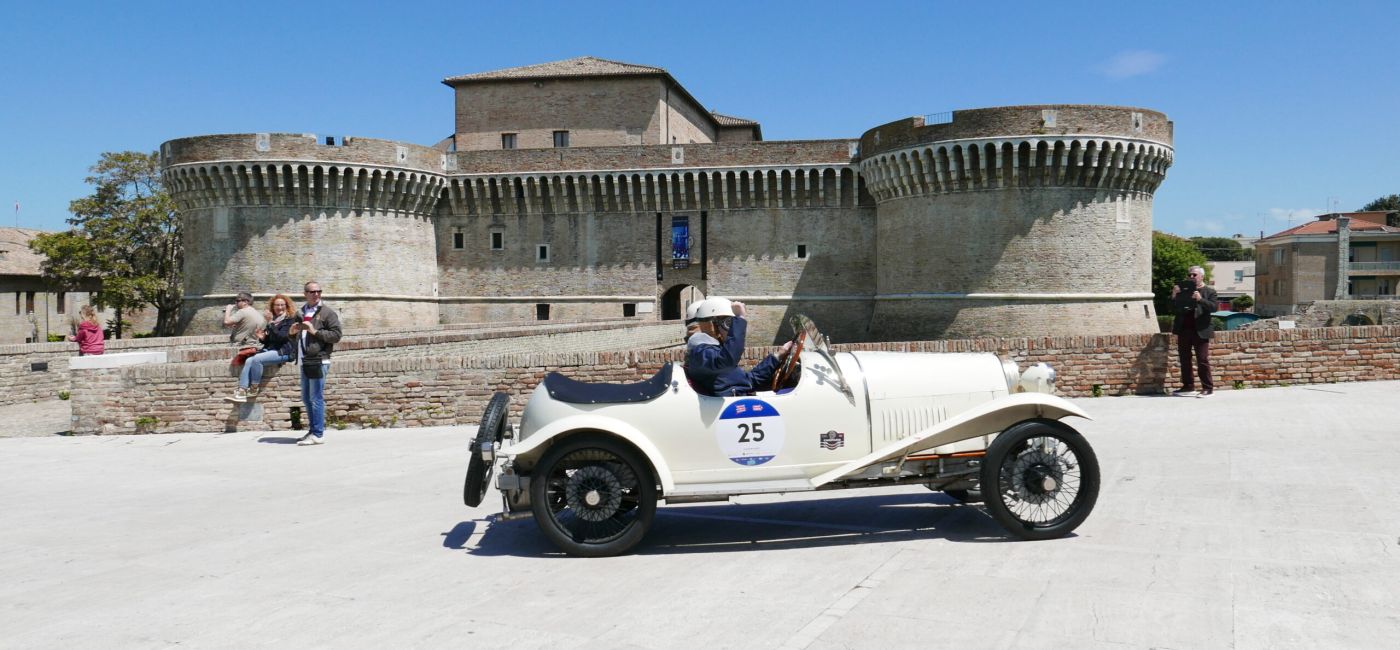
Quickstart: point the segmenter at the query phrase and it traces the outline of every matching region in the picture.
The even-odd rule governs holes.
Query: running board
[[[778,493],[811,491],[816,488],[809,479],[786,479],[784,480],[680,484],[663,496],[668,500],[673,498],[682,499],[697,497],[724,497],[730,495],[741,495],[767,493]]]

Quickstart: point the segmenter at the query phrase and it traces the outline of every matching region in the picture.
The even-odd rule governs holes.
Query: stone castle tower
[[[401,329],[457,322],[597,318],[675,319],[699,295],[721,295],[750,303],[755,344],[784,335],[787,316],[806,312],[838,341],[918,339],[961,336],[1139,333],[1156,331],[1150,288],[1151,196],[1171,162],[1172,125],[1161,113],[1131,108],[1059,105],[980,109],[902,120],[867,131],[860,139],[764,142],[758,122],[707,111],[663,69],[586,57],[445,79],[457,94],[455,133],[432,147],[369,139],[271,133],[185,137],[161,145],[167,183],[182,212],[186,237],[186,333],[216,331],[220,311],[237,291],[298,293],[303,281],[317,279],[354,329]]]

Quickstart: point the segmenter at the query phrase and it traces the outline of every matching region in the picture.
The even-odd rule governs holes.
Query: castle
[[[184,333],[216,332],[222,308],[237,291],[294,293],[313,277],[354,328],[408,329],[460,322],[606,318],[677,319],[686,302],[702,295],[720,295],[749,303],[754,344],[780,339],[789,316],[804,312],[842,342],[989,336],[1145,333],[1157,330],[1150,289],[1152,197],[1172,161],[1172,123],[1161,113],[1136,108],[1080,105],[1017,106],[954,111],[899,120],[867,130],[859,139],[764,141],[758,122],[708,111],[664,69],[583,57],[444,79],[456,94],[454,134],[433,146],[360,138],[270,133],[197,136],[165,142],[160,151],[166,182],[182,214],[186,249]]]

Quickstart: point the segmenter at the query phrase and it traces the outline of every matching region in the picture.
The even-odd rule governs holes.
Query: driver
[[[688,342],[692,335],[699,331],[699,325],[697,315],[698,308],[703,301],[695,301],[688,305],[686,311],[685,320],[686,332],[682,341]]]
[[[699,393],[714,396],[728,396],[751,395],[755,393],[755,386],[767,385],[780,365],[779,356],[770,354],[751,371],[746,372],[738,365],[745,349],[746,321],[746,308],[742,302],[732,302],[723,298],[709,298],[700,303],[696,313],[700,330],[687,339],[686,371],[688,378]],[[790,341],[781,348],[781,354],[786,355],[793,345]]]

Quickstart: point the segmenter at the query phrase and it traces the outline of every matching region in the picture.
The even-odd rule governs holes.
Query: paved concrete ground
[[[1097,448],[1105,478],[1098,508],[1074,537],[1044,542],[1010,542],[979,507],[959,506],[920,487],[823,493],[820,498],[743,498],[741,503],[662,507],[649,539],[631,556],[594,560],[559,557],[528,520],[494,524],[485,519],[495,508],[467,509],[459,501],[467,429],[332,431],[325,446],[301,448],[259,433],[0,439],[0,646],[20,648],[235,647],[332,647],[839,648],[843,647],[1170,648],[1393,647],[1400,634],[1400,382],[1226,391],[1210,399],[1124,397],[1078,400],[1099,419],[1078,425]]]
[[[0,438],[65,435],[71,428],[71,401],[55,399],[46,401],[0,406]]]

